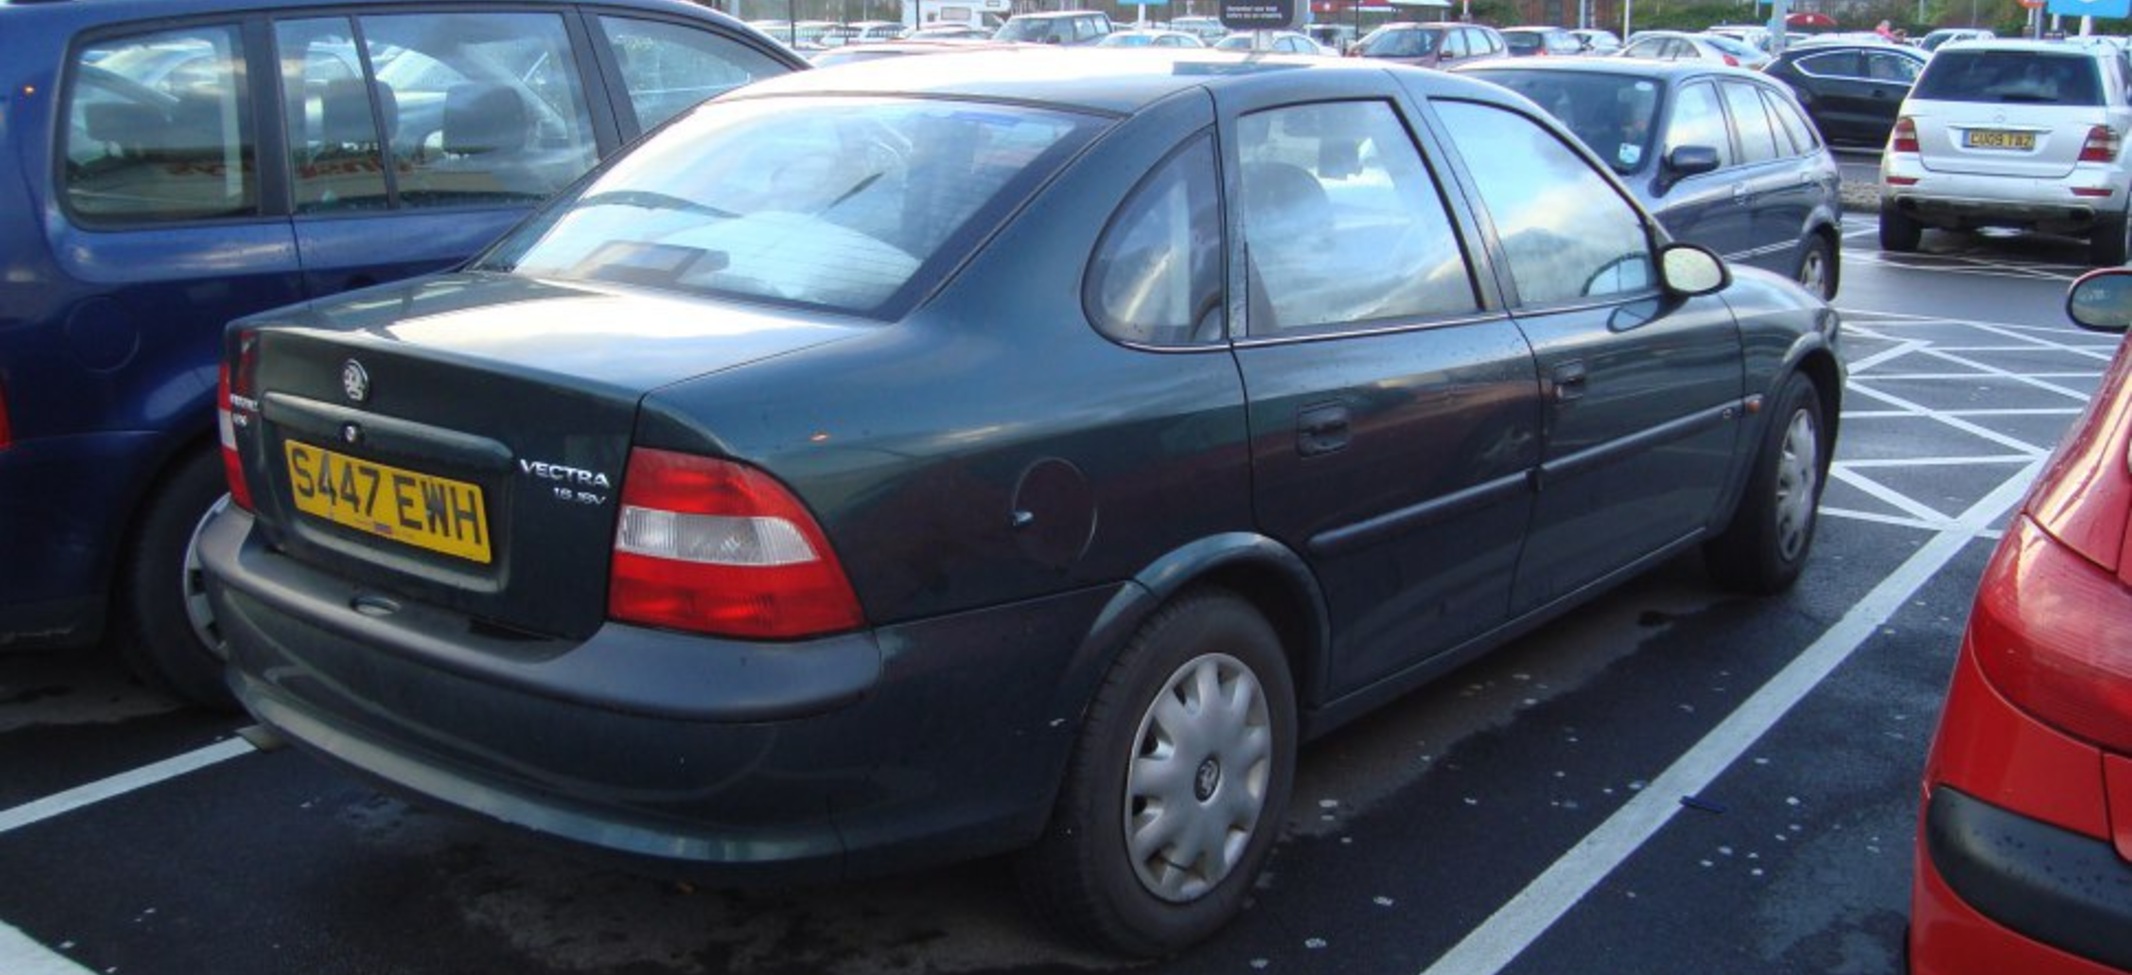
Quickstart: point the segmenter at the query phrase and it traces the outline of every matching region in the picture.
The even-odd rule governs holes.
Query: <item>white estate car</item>
[[[2127,95],[2129,69],[2124,55],[2112,49],[2019,39],[1947,43],[1935,53],[1902,105],[1882,160],[1880,242],[1885,251],[1910,251],[1918,248],[1924,228],[2012,227],[2087,237],[2092,264],[2113,266],[2125,263],[2132,232],[2127,210],[2132,180],[2123,145],[2132,117]]]

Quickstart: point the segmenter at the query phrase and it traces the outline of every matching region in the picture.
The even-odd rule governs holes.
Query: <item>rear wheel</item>
[[[1810,551],[1827,460],[1826,439],[1820,401],[1812,381],[1803,374],[1793,374],[1780,390],[1746,492],[1725,531],[1704,545],[1705,561],[1714,579],[1726,588],[1761,594],[1780,592],[1795,581]]]
[[[1836,265],[1833,247],[1828,238],[1817,233],[1805,238],[1795,278],[1806,291],[1825,301],[1832,300],[1836,291]]]
[[[1205,591],[1184,595],[1145,623],[1112,667],[1091,706],[1047,832],[1017,863],[1021,883],[1038,915],[1105,949],[1143,958],[1173,954],[1211,935],[1241,910],[1282,824],[1292,784],[1297,729],[1291,677],[1277,636],[1264,618],[1240,598],[1226,592]]]
[[[1879,240],[1881,250],[1906,253],[1916,251],[1921,243],[1923,228],[1921,224],[1901,212],[1892,205],[1884,205],[1879,218]]]
[[[2089,263],[2098,267],[2114,267],[2124,265],[2132,248],[2132,216],[2121,213],[2098,221],[2089,238]]]
[[[208,515],[226,495],[225,476],[216,453],[204,450],[181,460],[172,473],[157,485],[122,566],[113,640],[132,670],[144,680],[195,703],[220,708],[233,708],[235,703],[223,681],[223,659],[219,649],[220,638],[207,605],[196,545],[197,533]]]

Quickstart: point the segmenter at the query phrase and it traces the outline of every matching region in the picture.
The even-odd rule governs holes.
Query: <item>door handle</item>
[[[1300,455],[1308,457],[1335,452],[1345,448],[1351,440],[1351,413],[1344,404],[1324,404],[1301,408],[1297,418],[1297,448]]]
[[[1743,203],[1747,202],[1749,195],[1749,190],[1746,183],[1742,182],[1734,184],[1732,188],[1732,197],[1735,203]]]
[[[1588,372],[1585,364],[1579,361],[1558,364],[1553,371],[1553,398],[1559,403],[1566,403],[1583,397],[1588,389]]]

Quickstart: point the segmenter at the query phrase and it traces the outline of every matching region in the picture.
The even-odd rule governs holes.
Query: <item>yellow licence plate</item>
[[[380,537],[483,564],[492,561],[483,494],[478,485],[389,466],[294,441],[286,441],[285,452],[296,507],[304,513]]]
[[[2034,133],[1996,130],[1968,130],[1965,135],[1965,145],[1970,148],[2017,150],[2033,150],[2035,146],[2035,137]]]

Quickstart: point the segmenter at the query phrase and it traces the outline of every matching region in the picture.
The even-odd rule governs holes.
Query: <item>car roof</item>
[[[1125,116],[1187,90],[1284,86],[1301,71],[1362,75],[1400,72],[1413,88],[1449,87],[1475,94],[1498,90],[1493,86],[1432,71],[1371,60],[1272,54],[1247,55],[1203,48],[1170,50],[1079,48],[1067,52],[1045,44],[945,58],[890,58],[839,66],[835,71],[799,72],[757,82],[721,98],[731,100],[815,94],[893,94],[1022,102]]]
[[[2070,54],[2089,57],[2116,56],[2116,48],[2097,45],[2070,44],[2063,41],[2008,38],[1955,39],[1940,47],[1936,53],[1950,51],[2009,51],[2051,54]]]
[[[1523,59],[1479,61],[1457,67],[1455,72],[1479,75],[1500,71],[1602,74],[1648,78],[1670,82],[1688,76],[1717,76],[1765,81],[1769,80],[1762,72],[1705,61],[1674,61],[1606,58],[1556,59]]]

